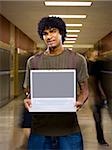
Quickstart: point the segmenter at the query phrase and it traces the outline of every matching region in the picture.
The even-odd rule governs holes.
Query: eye
[[[47,35],[47,32],[43,32],[42,34],[43,36]]]
[[[56,31],[55,27],[54,29],[53,27],[50,31],[51,33],[55,33]]]

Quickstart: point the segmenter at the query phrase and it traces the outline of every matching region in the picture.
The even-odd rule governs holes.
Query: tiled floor
[[[107,142],[108,142],[110,146],[108,147],[104,146],[100,146],[97,142],[96,137],[96,133],[95,129],[94,122],[92,115],[92,113],[89,107],[88,106],[88,102],[78,114],[79,122],[79,123],[82,130],[83,137],[84,141],[84,144],[85,150],[112,150],[112,121],[109,117],[107,109],[103,109],[103,125],[105,138]]]
[[[22,106],[22,97],[19,97],[17,98],[5,106],[1,108],[0,109],[0,150],[16,150],[15,146],[17,146],[21,145],[22,139],[22,133],[20,129],[18,128],[17,127],[18,121],[21,116],[20,114]],[[88,103],[86,103],[82,109],[78,112],[78,117],[84,140],[84,144],[85,150],[112,150],[112,121],[109,117],[108,113],[106,109],[103,110],[103,124],[104,128],[105,138],[108,142],[110,146],[108,147],[104,146],[100,146],[97,142],[96,137],[95,127],[94,124],[94,120],[93,120],[91,111],[88,105]],[[18,150],[23,150],[22,148]]]

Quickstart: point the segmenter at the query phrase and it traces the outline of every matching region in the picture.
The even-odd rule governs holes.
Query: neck
[[[64,51],[64,47],[62,46],[60,46],[56,48],[51,48],[47,49],[49,55],[52,56],[58,55],[62,53]]]

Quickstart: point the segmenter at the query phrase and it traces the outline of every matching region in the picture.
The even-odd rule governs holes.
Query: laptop
[[[31,96],[31,100],[32,106],[29,111],[32,112],[75,112],[76,110],[75,104],[76,102],[76,70],[74,69],[65,69],[63,70],[31,70],[30,74],[30,78]]]

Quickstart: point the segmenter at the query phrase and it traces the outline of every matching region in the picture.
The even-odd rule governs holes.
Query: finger
[[[25,107],[29,110],[31,107],[31,101],[29,99],[25,99],[24,101]]]

